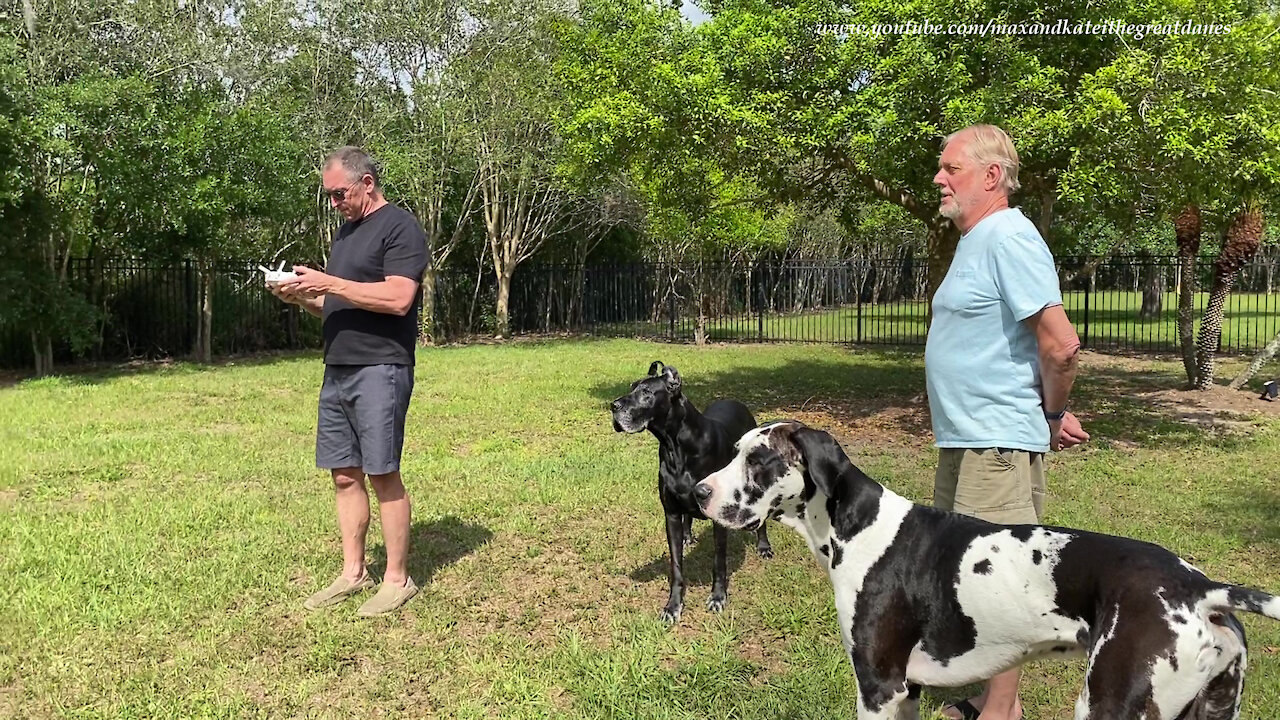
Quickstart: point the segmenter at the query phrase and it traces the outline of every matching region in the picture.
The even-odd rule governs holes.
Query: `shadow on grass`
[[[1228,488],[1223,492],[1210,494],[1201,505],[1202,516],[1211,525],[1217,528],[1217,534],[1233,538],[1246,545],[1265,544],[1280,548],[1280,491],[1256,486]]]
[[[881,410],[888,406],[915,406],[924,391],[923,355],[917,351],[860,350],[849,353],[847,361],[808,359],[791,361],[775,368],[735,367],[709,373],[682,373],[683,393],[701,410],[717,399],[732,398],[745,403],[757,417],[797,411],[815,405],[835,405],[853,417]],[[623,378],[599,383],[591,389],[592,396],[606,405],[629,390],[631,382],[645,376],[647,365],[635,368]],[[920,428],[913,426],[903,430],[914,433]],[[869,401],[864,409],[857,408],[861,401]]]
[[[318,364],[321,356],[319,349],[301,349],[297,350],[264,351],[252,354],[221,356],[206,365],[186,358],[168,358],[122,362],[82,363],[57,366],[54,374],[38,378],[28,371],[10,370],[0,371],[0,388],[33,383],[51,383],[70,386],[85,386],[103,384],[124,377],[144,376],[162,373],[177,375],[193,375],[233,367],[250,367],[268,365],[299,359],[315,359]]]
[[[1185,447],[1211,440],[1219,447],[1241,447],[1249,442],[1250,433],[1237,431],[1248,424],[1246,413],[1252,409],[1237,407],[1238,400],[1229,394],[1236,393],[1218,385],[1205,391],[1185,391],[1185,377],[1179,367],[1124,369],[1112,367],[1092,367],[1080,373],[1075,386],[1072,404],[1083,417],[1085,428],[1096,439],[1148,447]]]
[[[494,535],[485,527],[463,521],[454,516],[446,516],[429,522],[414,522],[410,531],[410,552],[408,564],[408,573],[420,587],[430,582],[436,572],[458,561],[488,542]],[[386,553],[384,544],[379,543],[373,548],[371,566],[377,568],[378,574],[382,574],[386,566]]]
[[[712,526],[707,522],[695,521],[695,529],[700,525],[704,528],[696,537],[696,542],[691,548],[686,545],[682,569],[687,583],[710,585],[712,580],[715,544]],[[726,546],[726,569],[731,576],[742,565],[748,548],[754,553],[756,538],[755,532],[735,531],[730,530]],[[629,574],[629,578],[640,583],[668,577],[669,565],[668,554],[664,552],[645,565],[636,569]],[[774,524],[769,529],[776,530],[782,526]]]

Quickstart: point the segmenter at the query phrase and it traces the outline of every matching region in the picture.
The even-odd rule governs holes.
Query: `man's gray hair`
[[[326,157],[323,168],[327,168],[335,164],[340,165],[347,173],[352,182],[357,181],[367,174],[371,176],[375,186],[379,186],[379,168],[371,156],[360,147],[352,146],[343,146],[333,151]]]
[[[1018,179],[1019,163],[1018,154],[1010,137],[998,125],[980,124],[968,127],[947,136],[942,143],[943,150],[952,140],[962,137],[967,140],[966,151],[971,160],[984,168],[992,164],[998,164],[1001,169],[1001,186],[1007,194],[1012,194],[1021,187]]]

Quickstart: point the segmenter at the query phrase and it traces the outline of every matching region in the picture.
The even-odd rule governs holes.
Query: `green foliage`
[[[868,2],[849,6],[827,2],[796,4],[744,0],[714,3],[713,20],[694,29],[681,24],[668,9],[645,3],[585,5],[576,53],[561,66],[580,88],[579,111],[564,124],[581,171],[598,174],[616,167],[644,179],[654,203],[696,214],[718,203],[714,188],[735,179],[753,182],[782,202],[798,198],[840,206],[860,203],[855,188],[901,205],[919,220],[931,221],[938,143],[947,133],[974,122],[994,122],[1008,129],[1019,149],[1023,192],[1014,198],[1052,230],[1055,220],[1064,226],[1049,236],[1058,251],[1099,251],[1098,243],[1075,243],[1099,214],[1118,243],[1128,243],[1137,222],[1161,222],[1187,194],[1214,194],[1228,210],[1246,192],[1271,197],[1280,165],[1275,107],[1280,80],[1275,69],[1276,17],[1247,2],[1225,0],[1193,9],[1183,3],[1071,3],[1055,6],[1052,18],[1034,3]],[[1061,17],[1073,22],[1115,19],[1125,23],[1213,22],[1233,24],[1227,35],[1016,34],[860,33],[849,28],[875,24],[1056,22]]]
[[[158,220],[158,247],[144,248],[152,253],[217,258],[263,255],[279,224],[297,216],[306,205],[308,177],[299,171],[301,149],[289,132],[288,117],[272,106],[259,104],[229,107],[225,100],[200,88],[186,88],[165,110],[149,156],[157,186],[157,206],[164,209]]]

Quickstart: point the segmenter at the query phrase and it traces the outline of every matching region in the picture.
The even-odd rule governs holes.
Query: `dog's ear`
[[[665,366],[661,361],[653,361],[650,366],[648,372],[648,376],[655,376],[661,373]]]
[[[682,383],[681,378],[677,369],[670,366],[664,366],[662,373],[666,381],[668,391],[674,395],[678,395],[681,391]]]
[[[844,480],[856,470],[836,440],[829,434],[823,431],[801,426],[791,434],[791,441],[803,461],[807,475],[822,493],[833,499],[838,499],[847,486]]]

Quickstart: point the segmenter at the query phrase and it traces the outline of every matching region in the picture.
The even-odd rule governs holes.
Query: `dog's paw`
[[[669,626],[678,624],[682,613],[682,606],[673,607],[664,607],[660,612],[660,620],[665,624]]]
[[[771,546],[766,545],[764,546],[758,546],[757,550],[760,557],[766,559],[772,559],[774,556],[774,552]]]
[[[693,534],[688,534],[684,536],[683,543],[684,547],[691,547],[697,543],[697,539]]]
[[[713,596],[708,599],[706,606],[707,610],[714,613],[718,613],[723,612],[728,600],[726,596]]]

